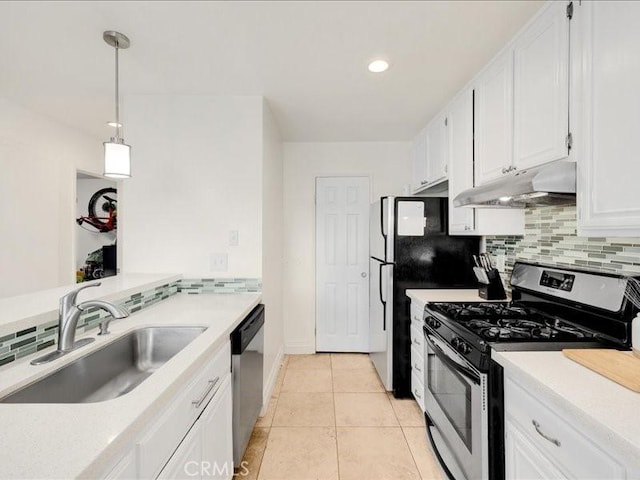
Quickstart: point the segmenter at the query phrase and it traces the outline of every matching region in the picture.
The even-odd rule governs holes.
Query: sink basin
[[[0,403],[94,403],[117,398],[133,390],[164,364],[206,330],[206,327],[148,327],[135,330],[98,350],[76,360],[57,371],[1,399]]]

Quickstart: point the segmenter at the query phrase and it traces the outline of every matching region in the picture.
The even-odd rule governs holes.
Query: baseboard
[[[274,362],[263,390],[263,403],[261,411],[259,416],[265,416],[269,403],[271,397],[283,362],[284,356],[284,348],[281,346],[277,354]]]
[[[284,348],[286,354],[312,354],[316,353],[315,344],[299,343],[286,343]]]

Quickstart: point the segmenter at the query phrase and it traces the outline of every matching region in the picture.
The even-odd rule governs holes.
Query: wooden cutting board
[[[640,392],[640,358],[636,357],[630,352],[624,352],[612,349],[565,349],[561,352],[568,358],[624,386],[636,392]]]

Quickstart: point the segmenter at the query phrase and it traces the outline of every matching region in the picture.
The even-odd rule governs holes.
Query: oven
[[[438,459],[449,477],[456,480],[467,480],[488,479],[488,429],[487,374],[478,370],[434,331],[424,325],[425,347],[425,405],[428,435]]]

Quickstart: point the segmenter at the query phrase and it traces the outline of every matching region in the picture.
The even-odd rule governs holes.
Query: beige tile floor
[[[237,477],[249,480],[400,480],[441,479],[437,464],[425,437],[423,415],[414,400],[400,400],[385,392],[367,354],[318,354],[286,356],[266,414],[257,423]]]

